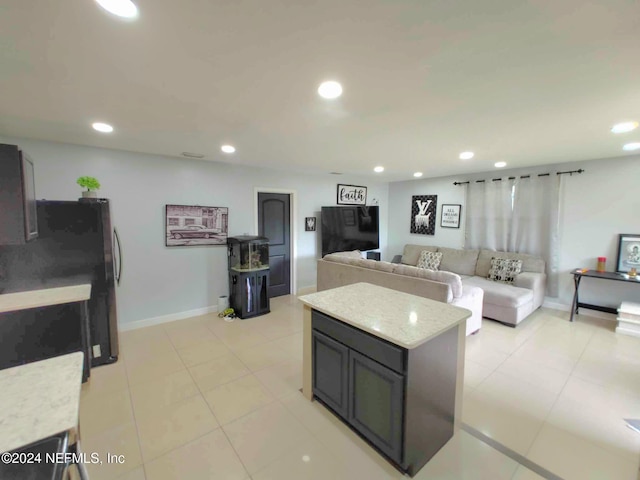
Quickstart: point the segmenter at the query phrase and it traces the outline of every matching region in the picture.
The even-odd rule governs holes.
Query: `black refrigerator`
[[[46,241],[49,245],[48,251],[51,255],[52,268],[51,275],[60,275],[55,272],[65,272],[65,276],[90,275],[92,279],[91,298],[89,302],[90,336],[92,352],[92,367],[115,362],[118,356],[117,312],[116,307],[116,283],[119,283],[122,270],[122,261],[121,250],[117,233],[111,222],[110,205],[108,199],[85,199],[78,201],[37,201],[39,232],[39,241]]]
[[[58,201],[38,200],[37,205],[37,215],[39,234],[37,239],[25,245],[0,247],[0,267],[3,271],[5,291],[17,291],[91,282],[91,297],[88,304],[90,329],[91,367],[116,362],[119,353],[117,328],[116,287],[122,271],[122,257],[119,241],[111,220],[109,200],[105,199],[82,199],[78,201]],[[57,354],[63,353],[71,347],[62,338],[55,340]],[[45,356],[39,351],[28,355],[34,359]]]

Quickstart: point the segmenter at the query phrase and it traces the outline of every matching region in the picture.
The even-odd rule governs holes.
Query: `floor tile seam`
[[[129,389],[129,399],[130,405],[133,421],[135,427],[136,437],[140,459],[140,461],[143,466],[144,471],[144,460],[142,452],[142,446],[139,429],[138,422],[133,404],[133,400],[130,388]],[[146,471],[145,473],[145,479],[146,477]]]
[[[246,478],[252,479],[248,469],[239,453],[223,427],[224,426],[220,426],[220,428],[224,436],[228,443],[231,447],[234,453],[238,459],[244,470],[247,476]]]
[[[589,384],[592,386],[602,388],[607,388],[609,385],[604,385],[596,382],[590,379],[591,378],[586,378],[582,377],[577,374],[571,374],[570,378],[572,377],[576,379]],[[623,391],[618,389],[614,389],[616,394],[617,395],[626,397],[635,401],[640,404],[640,394],[632,394],[627,391]]]
[[[208,362],[213,361],[231,353],[230,349],[228,352],[225,352],[221,354],[219,354],[213,357],[203,361],[199,361],[199,362],[192,365],[187,365],[185,361],[179,353],[178,354],[183,362],[184,363],[185,363],[186,368],[196,367],[196,366],[204,364]]]
[[[526,456],[521,454],[492,438],[488,436],[471,426],[463,422],[459,428],[485,444],[501,453],[514,461],[518,464],[549,480],[563,480],[562,478],[554,474],[545,468],[534,462]],[[514,472],[514,477],[517,472],[517,466]]]
[[[176,450],[185,446],[190,443],[194,442],[211,433],[218,429],[223,428],[218,422],[217,426],[211,429],[206,432],[184,442],[180,444],[149,459],[145,459],[141,452],[141,457],[144,464],[150,463]]]
[[[556,396],[559,396],[562,391],[565,387],[571,375],[566,372],[561,371],[545,365],[541,365],[536,363],[536,365],[541,366],[548,368],[553,371],[567,376],[561,388],[556,392],[544,386],[541,386],[521,377],[518,377],[514,374],[509,373],[501,371],[497,372],[510,377],[511,378],[516,379],[523,382],[532,387],[539,389]]]
[[[222,430],[222,428],[219,424],[217,427],[189,440],[174,447],[169,450],[158,455],[148,460],[143,459],[143,463],[145,466],[160,459],[161,458],[177,450],[197,441],[214,432],[219,429]],[[145,470],[145,477],[146,475],[146,468]]]
[[[545,425],[561,430],[572,436],[577,437],[591,445],[597,447],[601,450],[608,453],[612,456],[617,458],[618,460],[626,462],[636,462],[640,461],[640,448],[635,450],[633,453],[621,453],[620,450],[607,443],[597,443],[592,440],[591,437],[586,437],[573,433],[560,425],[552,422],[545,422]],[[623,422],[622,418],[620,422]]]
[[[595,443],[588,438],[575,434],[563,427],[549,422],[545,421],[541,427],[547,426],[561,431],[565,434],[577,438],[583,442],[600,451],[605,453],[621,462],[630,463],[634,462],[627,456],[621,455],[605,447],[600,444]],[[635,461],[640,468],[640,464],[638,464],[638,460],[640,460],[640,450],[637,455]],[[531,447],[527,453],[527,458],[529,458]],[[539,434],[535,437],[537,438]]]
[[[217,424],[219,428],[223,428],[221,423],[215,414],[211,406],[207,400],[205,396],[205,394],[196,380],[193,376],[189,369],[187,367],[187,371],[192,380],[196,386],[198,390],[199,394],[202,398],[205,404],[212,415]]]

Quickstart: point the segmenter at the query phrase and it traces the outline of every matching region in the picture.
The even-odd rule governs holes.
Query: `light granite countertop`
[[[471,311],[444,303],[366,283],[357,283],[299,297],[300,301],[312,308],[376,336],[408,349],[414,348],[471,317]]]
[[[0,313],[16,311],[32,308],[76,302],[89,300],[91,293],[91,283],[80,284],[53,288],[46,288],[10,293],[0,294]]]
[[[71,430],[77,428],[83,364],[83,355],[80,351],[65,355],[6,369],[0,371],[0,453],[13,450],[63,431]]]

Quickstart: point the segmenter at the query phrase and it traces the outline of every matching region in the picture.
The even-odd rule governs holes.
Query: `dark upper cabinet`
[[[38,237],[34,172],[34,165],[28,156],[15,145],[0,144],[0,245],[10,245],[23,244]]]

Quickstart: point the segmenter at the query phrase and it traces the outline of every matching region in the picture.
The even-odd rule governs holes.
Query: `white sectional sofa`
[[[321,291],[360,282],[366,282],[447,303],[471,310],[472,316],[467,320],[466,329],[466,335],[475,333],[481,328],[482,318],[483,292],[481,288],[471,285],[463,285],[460,275],[444,271],[430,271],[410,265],[363,259],[359,251],[330,254],[319,260],[317,266],[317,290]]]
[[[439,270],[453,272],[460,275],[463,287],[473,286],[484,290],[482,316],[515,326],[543,304],[546,288],[545,263],[543,259],[534,255],[486,250],[456,249],[442,247],[406,244],[402,256],[398,255],[392,261],[407,265],[416,265],[422,251],[442,252],[442,257]],[[489,273],[492,258],[522,260],[522,271],[516,277],[513,284],[498,283],[487,278]]]

